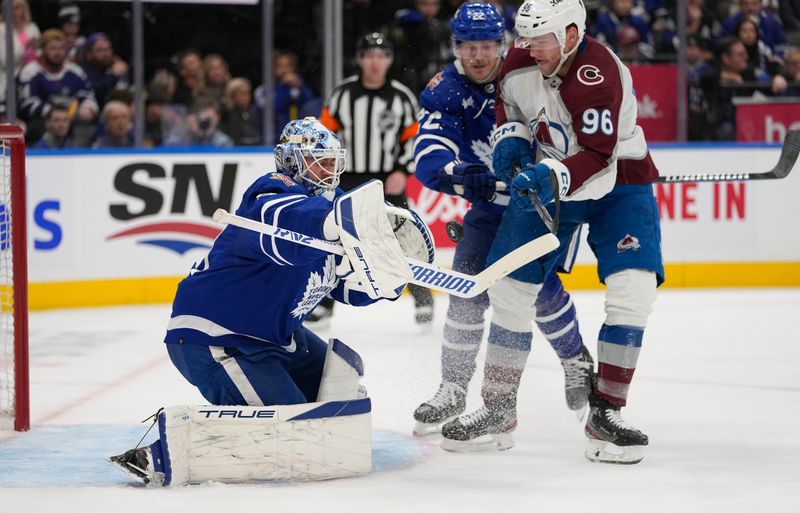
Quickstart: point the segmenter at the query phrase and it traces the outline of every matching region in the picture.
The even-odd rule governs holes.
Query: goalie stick
[[[479,295],[505,276],[522,266],[550,252],[559,246],[559,241],[555,235],[548,233],[529,242],[505,255],[496,262],[476,275],[468,275],[419,260],[406,258],[413,275],[411,283],[463,298],[471,298]],[[235,226],[337,255],[345,255],[341,245],[269,224],[256,221],[232,214],[223,209],[217,209],[212,217],[215,222]]]
[[[667,175],[658,177],[655,183],[696,182],[712,182],[745,181],[769,179],[780,179],[786,177],[794,167],[800,153],[800,131],[794,130],[789,130],[784,140],[778,163],[769,171],[753,173],[742,172],[722,173],[716,174],[700,173],[681,175]]]

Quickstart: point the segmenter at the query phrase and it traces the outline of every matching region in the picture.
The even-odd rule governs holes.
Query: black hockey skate
[[[333,314],[333,308],[321,303],[315,307],[315,308],[304,321],[304,325],[309,329],[317,331],[327,330],[330,326]]]
[[[634,464],[640,462],[644,456],[644,449],[648,444],[648,437],[642,432],[626,423],[620,415],[620,408],[612,405],[607,401],[593,394],[589,398],[590,410],[585,429],[585,434],[589,440],[585,452],[585,457],[591,461],[598,462],[622,464]]]
[[[487,406],[485,405],[474,412],[457,418],[442,426],[442,433],[443,437],[442,448],[449,451],[458,452],[475,452],[497,450],[507,450],[514,446],[512,432],[517,426],[516,408],[502,405]]]
[[[576,412],[579,420],[582,420],[586,413],[585,409],[588,402],[588,397],[592,390],[595,375],[594,370],[594,363],[590,353],[586,347],[582,346],[581,352],[575,357],[561,360],[562,365],[565,377],[565,389],[566,401],[569,409]]]
[[[422,436],[439,432],[442,424],[459,415],[466,409],[466,390],[461,386],[452,382],[443,382],[433,398],[421,404],[415,411],[413,416],[417,422],[412,433],[416,436]]]
[[[141,483],[150,486],[160,486],[163,481],[163,474],[155,472],[150,449],[149,447],[143,447],[129,450],[122,454],[110,457],[108,460],[111,464],[118,468]]]

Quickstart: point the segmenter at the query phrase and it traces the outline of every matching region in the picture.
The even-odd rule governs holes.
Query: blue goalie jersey
[[[335,276],[337,257],[326,252],[234,226],[227,226],[217,238],[207,256],[193,266],[188,276],[179,283],[165,340],[166,343],[185,343],[227,347],[264,344],[278,345],[291,352],[295,349],[292,336],[320,300],[329,294],[338,301],[359,306],[375,302],[364,293],[352,290]],[[322,239],[322,224],[333,206],[330,200],[320,196],[314,196],[301,184],[282,173],[270,173],[260,178],[248,188],[236,213],[240,216],[281,227]]]
[[[420,96],[419,130],[415,144],[415,175],[425,187],[440,191],[436,174],[447,164],[455,160],[483,164],[492,170],[492,155],[490,137],[495,125],[494,97],[497,86],[496,81],[485,84],[476,84],[470,81],[460,68],[460,62],[451,64],[432,78]],[[478,202],[473,207],[488,209],[500,215],[508,204],[508,194],[504,192],[497,194],[492,203]]]

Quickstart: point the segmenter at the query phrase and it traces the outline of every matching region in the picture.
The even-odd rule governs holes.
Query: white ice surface
[[[413,323],[410,297],[361,309],[339,307],[328,334],[338,336],[362,354],[366,367],[365,382],[373,399],[374,472],[364,477],[313,483],[210,484],[169,489],[143,489],[102,459],[133,446],[147,427],[139,422],[163,405],[203,402],[201,396],[172,367],[161,342],[169,306],[33,312],[31,318],[32,431],[20,434],[0,432],[0,513],[80,512],[139,513],[174,512],[577,512],[682,512],[759,513],[800,512],[800,289],[781,290],[661,291],[649,325],[624,418],[650,435],[651,444],[642,463],[631,466],[592,464],[584,459],[582,426],[564,404],[561,369],[553,352],[537,332],[520,391],[517,446],[505,453],[455,454],[440,451],[437,440],[411,438],[412,410],[435,391],[439,377],[439,343],[447,300],[436,295],[435,329],[421,336]],[[603,318],[600,292],[574,293],[584,339],[594,354],[595,337]],[[479,404],[480,371],[472,382],[469,408]]]

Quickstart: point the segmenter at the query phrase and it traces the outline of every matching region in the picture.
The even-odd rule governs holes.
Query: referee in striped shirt
[[[413,161],[413,142],[418,129],[416,118],[418,109],[416,98],[408,88],[398,81],[386,78],[393,59],[393,49],[387,38],[382,33],[369,33],[360,38],[357,47],[357,58],[360,74],[345,79],[334,90],[321,112],[321,122],[332,131],[338,134],[347,150],[347,166],[341,176],[340,188],[347,191],[372,179],[380,179],[384,184],[384,197],[395,205],[407,208],[406,183]],[[432,323],[433,308],[431,290],[410,284],[409,289],[415,301],[415,320],[424,329],[428,329]],[[333,300],[325,298],[308,319],[320,328],[332,315]]]

